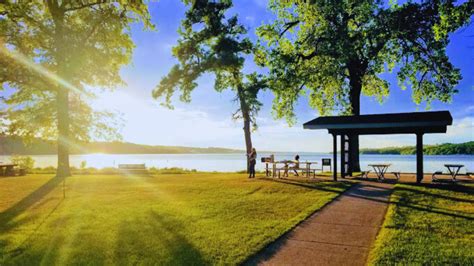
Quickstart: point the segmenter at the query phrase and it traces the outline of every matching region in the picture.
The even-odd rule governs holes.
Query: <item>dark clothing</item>
[[[249,178],[255,177],[255,169],[257,154],[256,152],[251,152],[249,155]]]
[[[249,178],[255,178],[255,164],[250,164],[249,173]]]

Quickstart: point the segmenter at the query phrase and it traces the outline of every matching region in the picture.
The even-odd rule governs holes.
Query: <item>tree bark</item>
[[[352,111],[352,115],[356,116],[360,116],[360,99],[362,87],[362,78],[364,71],[364,66],[359,63],[357,64],[352,64],[349,69],[350,77],[350,95],[349,95],[351,106]],[[359,147],[359,135],[350,135],[349,138],[350,151],[349,158],[350,161],[349,174],[352,174],[352,172],[360,172],[361,170],[360,166]]]
[[[69,117],[69,94],[67,88],[59,88],[57,96],[57,102],[58,124],[58,156],[57,177],[66,177],[71,175],[70,171],[69,154],[69,146],[70,142],[69,133],[69,128],[70,124]]]
[[[250,112],[248,107],[246,101],[243,91],[243,90],[240,86],[238,89],[238,96],[240,104],[240,108],[242,113],[243,123],[244,124],[243,128],[245,140],[246,149],[247,157],[247,173],[249,173],[250,165],[250,161],[248,155],[249,154],[250,154],[252,150],[251,129],[251,125]]]
[[[70,131],[69,104],[69,90],[61,84],[56,84],[57,90],[56,100],[57,116],[57,122],[58,138],[57,142],[58,150],[58,160],[56,176],[59,177],[65,177],[70,176],[69,150],[70,140],[69,135]],[[55,25],[55,32],[54,43],[56,52],[55,54],[57,65],[57,73],[60,78],[70,82],[68,79],[69,75],[67,75],[68,71],[67,50],[64,38],[65,33],[64,28],[64,10],[61,10],[58,3],[54,1],[48,1],[48,5]]]

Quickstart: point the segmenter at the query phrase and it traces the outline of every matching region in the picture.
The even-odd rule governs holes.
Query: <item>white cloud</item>
[[[453,125],[448,127],[447,133],[439,138],[443,142],[461,142],[470,141],[474,140],[474,118],[469,116],[470,117],[466,117],[459,119],[454,119]]]

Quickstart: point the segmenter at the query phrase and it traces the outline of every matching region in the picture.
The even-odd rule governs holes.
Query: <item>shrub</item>
[[[33,169],[35,162],[33,158],[29,156],[13,156],[12,155],[11,160],[13,164],[17,164],[19,167],[24,169],[29,170]]]

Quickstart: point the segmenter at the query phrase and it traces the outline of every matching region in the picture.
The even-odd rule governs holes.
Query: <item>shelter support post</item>
[[[333,165],[334,163],[333,172],[333,177],[334,181],[337,181],[337,136],[336,134],[332,134],[333,136]]]
[[[420,183],[422,181],[424,173],[423,172],[423,133],[416,133],[416,139],[417,137],[416,146],[416,154],[417,168],[416,177],[417,183]]]
[[[341,170],[340,172],[341,178],[345,178],[346,174],[345,168],[346,162],[345,158],[346,154],[347,150],[346,152],[345,145],[346,141],[345,139],[345,135],[341,134],[340,137],[340,156]]]
[[[348,143],[348,147],[347,151],[349,155],[349,158],[347,163],[348,167],[347,173],[346,174],[347,176],[351,176],[353,175],[354,167],[353,148],[352,141],[349,141]],[[354,137],[349,135],[349,140]],[[360,172],[360,169],[359,170]]]

